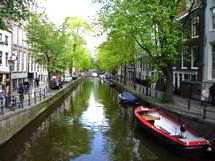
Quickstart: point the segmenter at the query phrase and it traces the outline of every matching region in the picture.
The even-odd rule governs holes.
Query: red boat
[[[149,109],[151,108],[146,108],[141,106],[136,108],[134,112],[136,118],[142,127],[143,127],[149,131],[153,133],[152,134],[166,142],[169,145],[173,145],[176,149],[181,150],[206,150],[209,146],[209,141],[204,138],[197,136],[195,133],[188,129],[186,129],[184,125],[182,125],[178,122],[164,113],[155,108]]]

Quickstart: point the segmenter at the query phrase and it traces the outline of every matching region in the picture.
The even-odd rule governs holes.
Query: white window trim
[[[0,50],[1,60],[0,66],[3,66],[3,51],[1,51]]]
[[[182,51],[181,64],[181,68],[184,69],[188,69],[188,67],[184,66],[184,51]]]
[[[194,38],[198,38],[199,36],[199,32],[198,35],[193,36],[193,24],[194,20],[198,19],[198,22],[199,20],[199,16],[195,16],[197,17],[192,18],[191,23],[191,36],[194,40]],[[199,22],[199,23],[200,23],[201,22]]]
[[[193,48],[199,48],[195,46],[191,48],[191,69],[199,69],[199,68],[194,66],[193,57]]]
[[[210,25],[211,23],[210,27],[210,31],[215,31],[215,25],[213,28],[213,8],[215,11],[215,6],[214,6],[210,8]]]
[[[210,51],[211,55],[210,53],[211,57],[211,64],[210,62],[211,66],[210,69],[211,67],[210,76],[211,78],[209,79],[214,80],[215,80],[215,78],[213,78],[213,73],[212,75],[213,71],[213,55],[212,46],[213,44],[214,46],[215,42],[212,42],[210,45]]]

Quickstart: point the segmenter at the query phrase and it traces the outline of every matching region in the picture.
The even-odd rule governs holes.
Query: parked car
[[[78,77],[79,76],[75,74],[72,76],[72,80],[76,80]]]
[[[63,87],[63,82],[58,78],[56,77],[54,75],[50,81],[50,88],[53,89],[59,89]]]
[[[64,83],[65,81],[67,83],[72,81],[74,79],[71,77],[65,77],[64,79]]]

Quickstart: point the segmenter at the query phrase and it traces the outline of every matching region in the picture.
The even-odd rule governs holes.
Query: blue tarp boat
[[[136,97],[130,93],[126,91],[125,91],[119,94],[119,96],[120,100],[125,103],[130,104],[135,104],[137,101],[137,97]]]

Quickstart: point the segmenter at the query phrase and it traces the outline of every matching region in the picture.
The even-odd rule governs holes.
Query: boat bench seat
[[[143,119],[148,120],[146,121],[150,121],[159,120],[160,118],[155,116],[149,115],[142,115]]]

